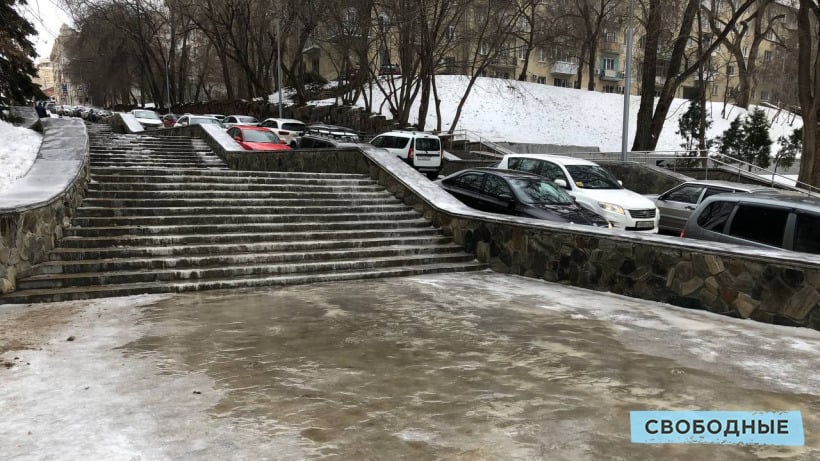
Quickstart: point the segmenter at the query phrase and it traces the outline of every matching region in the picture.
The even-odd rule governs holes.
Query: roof
[[[708,198],[707,200],[715,201],[716,200],[738,202],[751,203],[768,204],[766,205],[793,207],[799,208],[820,214],[820,199],[806,194],[802,194],[798,192],[784,191],[773,189],[755,191],[748,194],[719,194]]]
[[[504,177],[508,179],[523,178],[533,178],[541,180],[545,180],[544,177],[531,173],[517,170],[503,169],[487,167],[479,167],[475,168],[468,168],[449,175],[454,176],[469,172],[474,172],[489,173]]]
[[[303,124],[304,126],[305,123],[301,121],[296,119],[280,118],[267,118],[262,121],[269,121],[267,120],[275,121],[283,123],[296,123]]]
[[[232,129],[246,130],[261,131],[265,131],[269,132],[271,131],[267,128],[253,125],[237,125],[231,128]]]
[[[720,180],[689,180],[680,185],[690,184],[710,186],[721,187],[747,191],[763,191],[771,189],[771,187],[765,185],[744,183]]]
[[[562,165],[598,165],[594,162],[579,158],[567,156],[547,154],[526,154],[522,153],[520,154],[508,154],[503,158],[528,158],[545,160],[549,160]]]
[[[430,138],[434,138],[439,139],[438,136],[433,134],[419,131],[397,130],[381,133],[375,136],[392,135],[397,135],[412,136]]]

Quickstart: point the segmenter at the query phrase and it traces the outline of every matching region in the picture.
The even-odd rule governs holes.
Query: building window
[[[605,42],[612,43],[616,42],[616,36],[615,32],[609,31],[604,31],[604,38]]]
[[[488,47],[486,43],[486,42],[480,42],[479,45],[479,54],[485,56],[488,54]]]
[[[381,13],[378,18],[379,26],[380,31],[384,33],[388,31],[390,27],[390,19],[388,15],[384,13]]]
[[[603,69],[606,70],[614,70],[615,68],[615,59],[613,58],[602,58]]]
[[[446,38],[449,40],[454,40],[456,37],[456,27],[453,25],[449,25],[447,31]]]
[[[749,55],[749,51],[748,46],[744,46],[742,49],[742,53],[743,57],[748,57]]]
[[[719,87],[716,85],[712,85],[711,90],[711,95],[714,96],[718,96],[719,94]]]
[[[546,78],[542,76],[538,76],[537,79],[537,83],[542,84],[546,84]]]
[[[770,96],[768,91],[761,91],[760,96],[760,100],[763,101],[769,101],[769,98]]]
[[[525,47],[526,46],[522,45],[517,48],[518,59],[523,61],[525,58]]]
[[[537,50],[537,58],[538,62],[542,63],[546,61],[546,51],[543,47],[539,47]]]
[[[614,86],[606,85],[603,88],[603,92],[606,93],[614,93],[616,92],[616,88]]]
[[[727,76],[733,76],[735,73],[734,66],[730,65],[728,66],[727,67]]]
[[[772,59],[772,53],[770,50],[766,50],[765,49],[763,58],[764,62],[770,62]]]
[[[554,78],[554,86],[559,87],[565,88],[569,88],[570,87],[569,82],[567,79]]]

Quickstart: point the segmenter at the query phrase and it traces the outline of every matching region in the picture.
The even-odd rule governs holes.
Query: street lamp
[[[170,114],[171,112],[171,98],[170,87],[169,70],[170,52],[170,48],[168,57],[165,62],[166,72],[166,80],[167,102],[167,113]]]
[[[621,152],[621,161],[627,161],[627,155],[629,136],[629,112],[631,89],[631,71],[633,36],[633,0],[629,0],[629,4],[628,21],[626,43],[627,47],[626,51],[625,74],[623,113],[622,141]]]
[[[283,104],[282,71],[281,39],[280,19],[277,17],[276,22],[277,54],[277,61],[278,65],[277,74],[278,100],[278,110],[279,118],[282,119],[283,117]]]

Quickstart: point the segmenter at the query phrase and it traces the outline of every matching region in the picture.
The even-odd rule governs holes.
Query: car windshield
[[[573,203],[572,198],[560,188],[547,181],[537,178],[519,178],[511,180],[511,184],[514,190],[520,198],[522,202],[530,204],[542,204],[569,205]]]
[[[194,117],[190,118],[190,125],[201,124],[214,124],[222,126],[221,125],[221,123],[217,120],[213,118],[209,117]]]
[[[276,143],[280,143],[279,138],[271,132],[267,130],[243,130],[245,142],[255,142]]]
[[[575,184],[577,188],[588,189],[622,189],[622,187],[612,175],[598,165],[567,165],[566,168]]]
[[[138,118],[147,119],[154,119],[159,120],[158,116],[155,112],[146,110],[134,110],[133,113],[134,117]]]
[[[256,118],[248,116],[239,116],[237,117],[236,117],[239,122],[244,123],[253,123],[255,124],[259,122]]]
[[[283,122],[282,127],[284,130],[301,132],[305,131],[306,127],[304,124],[298,123],[284,123]]]

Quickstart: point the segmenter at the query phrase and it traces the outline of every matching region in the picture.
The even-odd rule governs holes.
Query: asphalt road
[[[247,291],[225,291],[33,305],[0,306],[0,456],[4,459],[297,459],[325,457],[336,459],[626,459],[820,459],[820,331],[766,325],[523,278],[483,272],[298,286]],[[637,445],[630,442],[629,410],[802,410],[806,441],[803,447],[696,445]]]

